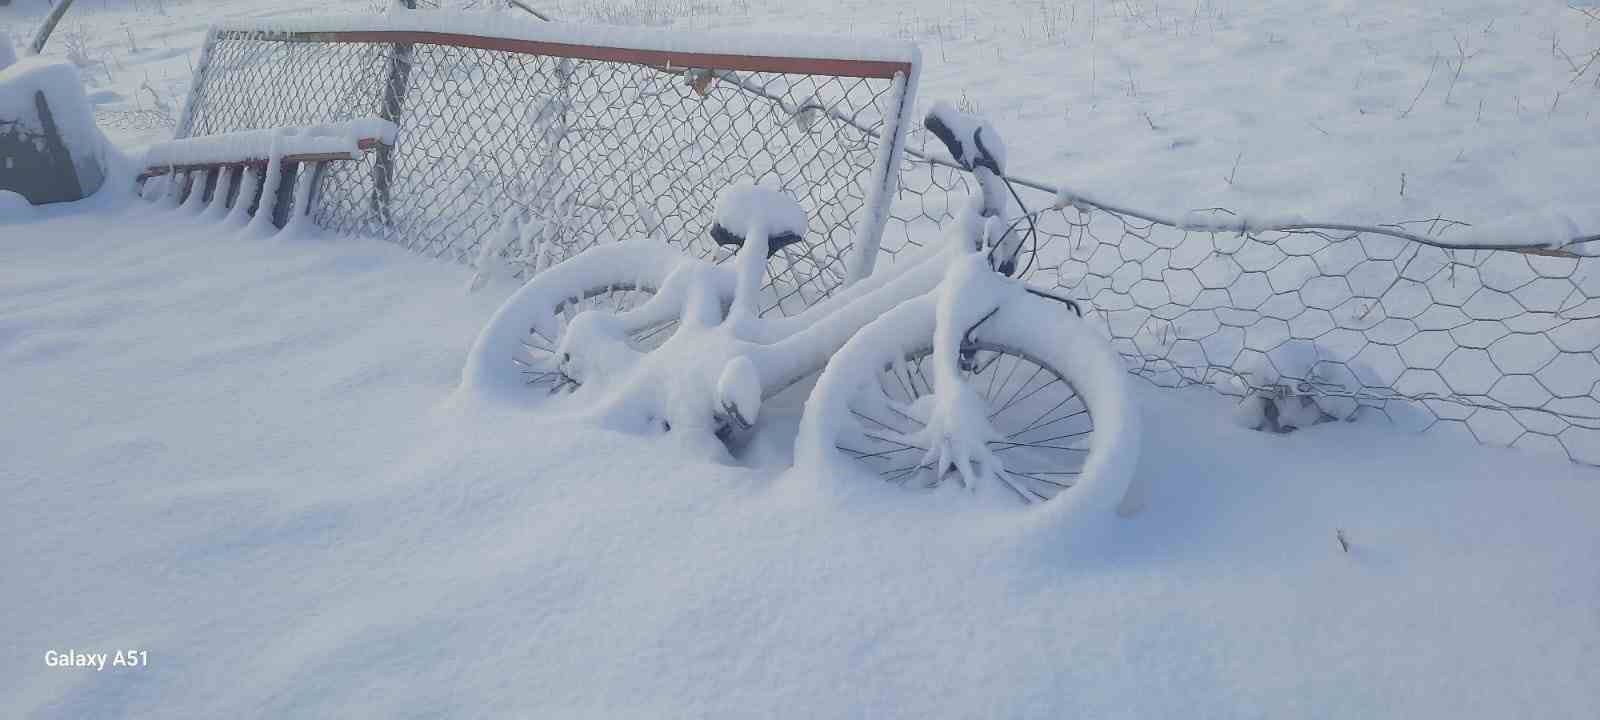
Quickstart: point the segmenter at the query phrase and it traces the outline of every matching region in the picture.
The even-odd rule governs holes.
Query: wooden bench
[[[211,207],[219,201],[229,209],[239,203],[247,168],[256,179],[245,211],[254,216],[263,205],[266,173],[276,156],[279,178],[274,196],[266,200],[274,226],[284,227],[294,213],[309,214],[315,209],[320,177],[327,163],[360,160],[367,151],[382,151],[393,144],[396,131],[394,123],[373,118],[309,127],[294,127],[217,134],[154,144],[148,148],[137,182],[142,185],[154,177],[173,176],[178,185],[168,188],[165,195],[175,203]],[[296,208],[294,194],[303,168],[310,168],[309,193],[304,207]],[[227,196],[219,199],[214,196],[220,186],[226,189]]]

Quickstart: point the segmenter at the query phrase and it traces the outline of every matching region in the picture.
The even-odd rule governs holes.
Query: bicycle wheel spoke
[[[851,410],[852,414],[864,420],[866,420],[887,430],[894,433],[904,435],[905,433],[899,429],[881,420],[877,419],[855,410]]]
[[[1039,473],[1019,471],[1007,469],[1003,472],[1047,484],[1064,489],[1072,487],[1073,483],[1068,483],[1041,477]],[[1074,473],[1054,472],[1050,474],[1076,477],[1082,473]]]
[[[1064,415],[1048,422],[1031,424],[1023,429],[1007,435],[1007,439],[1012,439],[1029,432],[1033,432],[1079,416],[1088,416],[1087,408]]]
[[[999,477],[1005,485],[1009,487],[1027,504],[1031,504],[1036,501],[1030,496],[1030,492],[1025,491],[1009,478],[1006,477],[1004,471]],[[1037,497],[1041,500],[1049,499],[1032,492],[1031,494]]]
[[[927,468],[931,470],[928,466],[922,464],[918,464],[883,472],[885,479],[890,482],[903,485],[906,481],[915,476],[922,469]]]
[[[1068,453],[1089,453],[1089,448],[1075,448],[1063,446],[1036,444],[1006,443],[996,443],[991,445],[1003,445],[1003,447],[994,448],[991,452],[998,454],[1022,448],[1028,448],[1048,450],[1053,450]]]
[[[898,415],[914,425],[919,426],[924,426],[924,424],[919,420],[903,412],[892,405],[888,405],[888,409],[895,414]]]
[[[1021,397],[1015,398],[989,415],[991,419],[1000,413],[1010,408],[1016,403],[1031,397],[1044,389],[1049,387],[1056,383],[1061,382],[1059,379],[1051,379],[1050,381]],[[1041,367],[1035,374],[1044,370]],[[1022,387],[1026,387],[1025,383]]]
[[[574,390],[579,386],[578,382],[557,370],[546,370],[538,364],[555,355],[563,334],[574,318],[586,311],[621,313],[637,308],[653,298],[653,290],[627,286],[612,285],[588,290],[579,295],[568,296],[556,302],[554,307],[550,308],[548,319],[554,321],[554,338],[531,324],[520,342],[522,355],[513,354],[511,360],[527,378],[526,384],[532,385],[551,383],[550,394]],[[633,344],[647,350],[657,347],[675,332],[678,323],[674,320],[648,327],[634,333],[632,337]]]
[[[886,398],[892,398],[890,387],[884,381],[882,375],[887,375],[893,378],[905,397],[909,400],[913,400],[916,396],[906,385],[899,373],[895,364],[891,364],[880,375],[879,381],[880,389]]]
[[[880,457],[913,450],[925,452],[927,449],[869,433],[864,433],[865,436],[871,439],[899,446],[895,448],[867,455],[867,457]]]
[[[1031,445],[1039,445],[1063,439],[1075,437],[1081,437],[1091,433],[1093,429],[1076,432],[1063,434],[1024,443],[1006,443],[1004,444]]]
[[[1042,413],[1022,429],[1008,435],[1007,438],[1009,439],[1047,425],[1053,424],[1069,416],[1064,416],[1040,425],[1040,421],[1062,407],[1064,405],[1076,398],[1075,394],[1064,398],[1054,406]]]
[[[923,387],[927,389],[926,394],[931,394],[933,391],[933,386],[924,373],[922,366],[923,362],[917,362],[912,367],[916,372],[916,377],[921,379]],[[913,380],[913,386],[915,383]]]
[[[910,450],[921,450],[921,448],[908,447],[900,448],[877,452],[869,452],[852,448],[846,446],[838,445],[838,448],[852,454],[857,460],[867,460],[887,458],[892,455]]]

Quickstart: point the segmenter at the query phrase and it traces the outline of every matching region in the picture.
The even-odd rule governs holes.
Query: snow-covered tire
[[[694,262],[675,249],[657,241],[632,241],[597,246],[557,264],[531,279],[503,303],[476,339],[463,369],[462,389],[471,395],[513,398],[528,394],[529,386],[546,390],[560,389],[564,382],[560,374],[551,371],[541,355],[554,352],[571,319],[583,310],[600,309],[618,313],[639,309],[659,292],[681,263]],[[631,342],[644,349],[656,348],[670,336],[678,320],[674,307],[662,309],[630,334]]]
[[[978,349],[963,364],[962,376],[991,408],[991,421],[1002,437],[986,445],[1007,467],[984,480],[1029,502],[1046,500],[1051,511],[1115,513],[1126,494],[1138,454],[1138,415],[1120,356],[1090,325],[1057,302],[1019,293],[972,331],[967,347]],[[808,401],[797,444],[797,465],[815,464],[818,477],[851,474],[850,464],[901,484],[918,477],[927,486],[958,475],[921,464],[928,449],[905,441],[923,427],[917,399],[929,393],[937,298],[931,294],[902,304],[858,332],[829,362]]]

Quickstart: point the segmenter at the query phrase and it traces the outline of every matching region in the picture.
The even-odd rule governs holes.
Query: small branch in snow
[[[544,14],[520,0],[508,0],[508,5],[519,10],[532,15],[540,20],[548,22],[552,21],[551,17]]]
[[[1405,111],[1401,113],[1400,118],[1406,118],[1414,109],[1417,103],[1425,92],[1428,87],[1435,72],[1440,56],[1435,54],[1428,74],[1422,86]]]
[[[1237,170],[1245,151],[1242,148],[1237,155],[1234,163],[1229,175],[1224,179],[1230,186],[1234,185],[1234,181]]]
[[[1454,72],[1444,101],[1447,105],[1451,103],[1453,90],[1464,68],[1465,63],[1476,56],[1482,50],[1468,53],[1467,49],[1467,45],[1462,37],[1454,37],[1458,51],[1458,56],[1455,66]]]

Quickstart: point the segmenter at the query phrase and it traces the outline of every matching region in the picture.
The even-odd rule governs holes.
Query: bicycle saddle
[[[728,229],[720,223],[714,223],[710,230],[710,237],[718,244],[724,246],[742,247],[745,241],[745,237]],[[785,231],[780,233],[769,235],[767,253],[769,259],[783,248],[789,245],[801,242],[803,238],[795,232]]]
[[[752,223],[759,222],[768,229],[767,255],[769,259],[782,248],[802,241],[809,221],[803,209],[794,198],[780,190],[742,182],[728,188],[719,195],[715,219],[710,231],[711,238],[720,245],[742,247],[746,239],[745,234]]]

